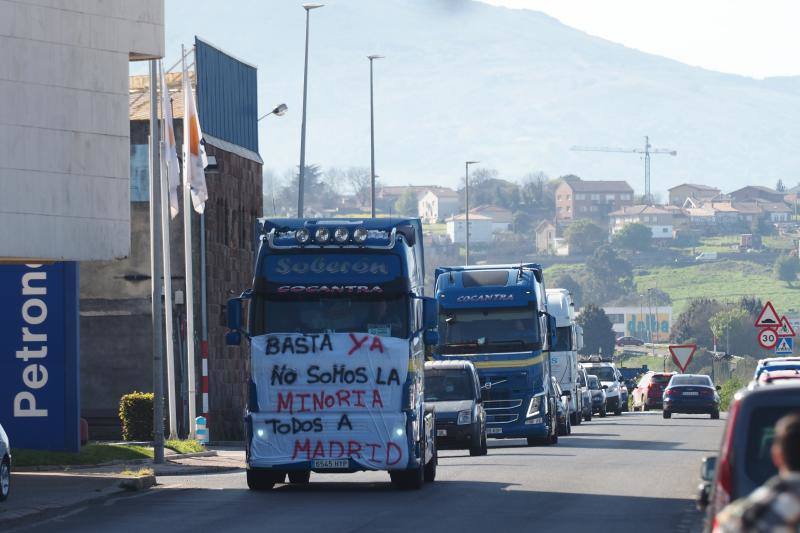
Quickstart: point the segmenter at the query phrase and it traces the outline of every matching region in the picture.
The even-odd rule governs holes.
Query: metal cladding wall
[[[257,69],[230,56],[196,37],[196,50],[197,92],[198,108],[203,133],[245,148],[253,152],[258,153],[257,104]]]
[[[0,419],[14,447],[49,450],[78,451],[80,446],[79,428],[78,351],[79,334],[78,321],[78,271],[76,262],[64,262],[47,265],[0,265],[0,398]]]

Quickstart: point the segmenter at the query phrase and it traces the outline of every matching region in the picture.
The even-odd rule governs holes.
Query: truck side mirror
[[[702,461],[700,470],[701,480],[708,482],[712,482],[715,474],[717,460],[717,456],[705,456]]]
[[[438,322],[438,302],[435,298],[425,297],[423,299],[423,321],[424,329],[431,330],[436,329]]]
[[[230,346],[239,346],[241,342],[242,312],[242,297],[238,297],[229,299],[226,306],[227,314],[227,325],[229,330],[226,335],[226,344]]]
[[[557,325],[555,317],[547,313],[547,320],[549,336],[549,345],[551,348],[556,344],[557,338]]]

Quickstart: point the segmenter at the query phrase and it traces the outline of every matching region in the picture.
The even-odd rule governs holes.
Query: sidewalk
[[[44,514],[50,514],[70,508],[97,502],[127,491],[119,486],[123,479],[130,479],[120,473],[128,468],[135,471],[144,468],[152,468],[157,476],[173,476],[196,475],[237,471],[244,468],[244,451],[225,448],[197,454],[178,455],[170,454],[163,465],[153,465],[151,460],[124,462],[104,465],[59,467],[49,467],[45,470],[21,469],[12,471],[11,493],[7,501],[0,503],[0,530],[11,525],[17,525],[22,519]]]

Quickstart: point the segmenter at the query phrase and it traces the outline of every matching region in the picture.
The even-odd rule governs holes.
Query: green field
[[[743,296],[755,296],[763,301],[771,300],[781,313],[800,308],[800,287],[792,288],[774,278],[771,266],[765,266],[746,261],[727,260],[680,267],[661,267],[635,270],[635,283],[640,294],[650,288],[657,288],[666,292],[671,297],[673,304],[673,316],[676,316],[686,309],[691,299],[703,297],[727,301],[735,300]]]
[[[716,252],[720,253],[737,252],[741,237],[737,234],[702,238],[698,246],[693,247],[696,253],[703,252]],[[789,250],[795,248],[795,241],[794,237],[788,236],[765,236],[762,240],[764,248],[775,250]]]

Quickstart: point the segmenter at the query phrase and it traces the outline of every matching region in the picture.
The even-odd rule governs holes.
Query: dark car
[[[674,413],[701,414],[709,414],[712,419],[719,419],[720,398],[717,392],[720,387],[715,387],[709,375],[689,374],[675,374],[670,380],[668,385],[663,394],[663,418],[668,419]]]
[[[578,375],[578,389],[583,398],[582,399],[582,417],[584,421],[591,421],[593,413],[592,404],[592,394],[588,387],[586,371],[579,364]]]
[[[474,366],[470,361],[434,361],[425,363],[425,403],[433,406],[435,413],[436,441],[438,449],[469,449],[471,456],[486,455],[488,452],[486,430],[486,417],[481,398],[480,382]]]
[[[616,339],[616,345],[621,347],[624,346],[642,346],[646,343],[644,341],[638,338],[630,336],[624,336]]]
[[[570,393],[563,391],[555,377],[551,377],[551,393],[556,400],[557,422],[557,432],[559,436],[563,436],[571,434],[571,421],[568,415],[569,409],[569,399]]]
[[[768,384],[755,384],[736,393],[729,409],[719,455],[705,458],[701,472],[702,483],[699,488],[698,507],[707,511],[707,524],[712,524],[716,515],[730,502],[746,496],[777,473],[769,452],[774,436],[774,427],[777,421],[787,414],[798,411],[800,404],[800,384],[793,380],[782,380]]]
[[[6,500],[10,491],[11,467],[11,452],[9,440],[1,424],[0,426],[0,501]]]
[[[602,385],[596,375],[588,375],[587,378],[588,387],[592,397],[592,414],[598,414],[602,417],[605,417],[607,413],[606,408],[606,397],[605,386]]]

